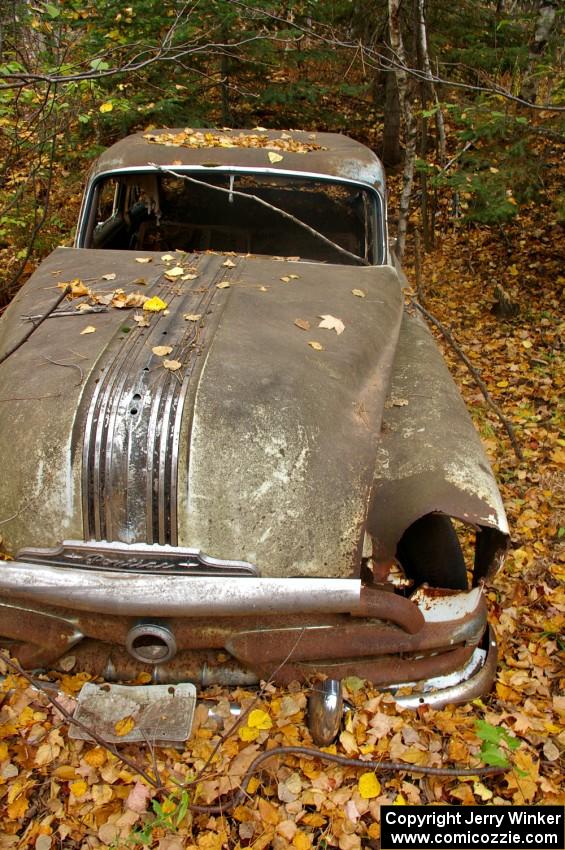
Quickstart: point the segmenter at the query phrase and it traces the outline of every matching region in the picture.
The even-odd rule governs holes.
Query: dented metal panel
[[[377,547],[376,556],[384,561],[394,556],[397,543],[405,530],[419,517],[432,512],[441,512],[476,526],[492,530],[491,565],[496,563],[496,551],[504,551],[507,544],[508,526],[500,495],[485,452],[465,406],[431,333],[419,317],[405,310],[399,336],[388,399],[385,407],[379,444],[376,456],[375,481],[367,525]]]

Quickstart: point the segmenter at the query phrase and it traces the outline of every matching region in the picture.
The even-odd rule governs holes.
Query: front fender
[[[431,334],[421,318],[405,310],[400,331],[388,400],[385,406],[376,466],[374,485],[366,529],[373,538],[378,560],[387,561],[394,556],[397,544],[405,530],[423,515],[436,512],[444,513],[477,527],[480,531],[475,568],[477,579],[491,572],[505,551],[508,538],[508,525],[501,498],[489,463],[465,405]]]

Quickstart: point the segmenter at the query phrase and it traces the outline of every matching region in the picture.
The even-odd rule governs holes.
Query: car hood
[[[111,540],[197,548],[215,558],[250,561],[266,576],[345,576],[358,572],[385,399],[387,394],[403,310],[399,280],[394,268],[326,265],[285,259],[202,254],[192,256],[81,249],[56,249],[27,283],[2,318],[0,354],[22,338],[29,326],[23,317],[45,313],[57,298],[57,283],[79,278],[95,293],[106,294],[117,288],[159,298],[167,307],[156,312],[109,307],[106,312],[50,316],[0,368],[0,518],[6,548],[58,546],[64,539]],[[57,307],[57,311],[72,309],[85,298]]]

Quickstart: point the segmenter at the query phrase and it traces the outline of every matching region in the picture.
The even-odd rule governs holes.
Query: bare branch
[[[286,211],[267,202],[258,196],[253,194],[225,188],[217,186],[165,167],[159,165],[155,163],[148,163],[159,171],[212,190],[221,192],[230,196],[235,196],[252,200],[289,220],[309,233],[317,239],[326,244],[339,253],[354,261],[358,264],[367,266],[370,265],[367,261],[347,250],[331,240],[321,233]]]
[[[430,79],[421,69],[409,67],[397,58],[392,58],[373,48],[366,45],[360,48],[365,60],[370,67],[386,70],[391,70],[399,69],[418,79],[449,87],[493,95],[497,95],[522,106],[532,109],[556,112],[565,112],[565,106],[559,106],[552,104],[540,104],[531,102],[513,94],[508,90],[493,83],[486,85],[475,85],[441,77],[434,73]],[[253,15],[266,17],[305,34],[311,38],[327,44],[334,48],[338,47],[355,51],[359,51],[360,47],[358,42],[345,41],[334,36],[325,36],[308,27],[303,26],[287,18],[264,9],[257,9],[249,6],[242,0],[228,0],[231,4],[245,9]]]

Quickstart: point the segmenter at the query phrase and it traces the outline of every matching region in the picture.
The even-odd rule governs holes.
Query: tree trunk
[[[445,128],[443,115],[434,82],[428,48],[427,29],[425,15],[425,0],[417,0],[418,20],[418,41],[420,54],[425,78],[425,84],[430,98],[436,105],[435,119],[437,132],[438,145],[438,154],[441,165],[445,160]]]
[[[534,103],[537,97],[538,79],[536,73],[536,63],[545,51],[555,21],[557,4],[556,0],[540,0],[534,35],[529,47],[529,54],[528,67],[523,80],[520,96],[524,100]]]
[[[399,18],[399,12],[400,0],[388,0],[390,43],[396,61],[395,68],[395,74],[404,126],[405,136],[405,144],[403,180],[399,206],[396,251],[397,256],[400,262],[404,254],[411,196],[413,182],[416,147],[417,129],[412,107],[409,88],[406,59]]]
[[[382,155],[383,161],[386,166],[396,166],[401,160],[400,133],[401,119],[401,115],[398,88],[396,75],[391,71],[385,73],[385,95],[383,140]]]

